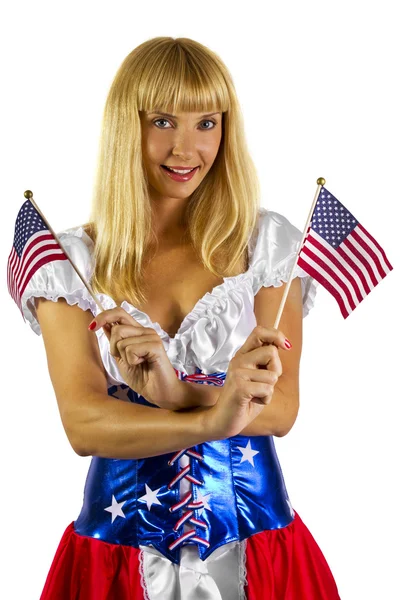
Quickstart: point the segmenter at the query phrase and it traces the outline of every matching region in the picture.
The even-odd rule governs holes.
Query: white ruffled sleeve
[[[90,309],[95,317],[96,311],[96,304],[72,266],[69,260],[56,260],[43,265],[36,271],[28,283],[21,297],[22,311],[31,328],[37,335],[41,335],[41,329],[36,315],[35,298],[42,297],[56,302],[59,298],[63,298],[71,305],[77,305],[84,310]],[[62,231],[57,235],[66,252],[88,283],[92,273],[91,251],[94,243],[81,226]]]
[[[290,273],[302,238],[302,232],[285,217],[277,212],[260,208],[259,227],[256,245],[249,262],[253,272],[253,293],[256,294],[262,286],[267,287],[271,286],[278,287],[289,280]],[[303,305],[303,319],[314,305],[318,282],[297,265],[293,277],[301,277]]]

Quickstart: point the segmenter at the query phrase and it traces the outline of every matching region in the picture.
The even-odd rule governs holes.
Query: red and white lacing
[[[188,491],[179,502],[169,508],[169,512],[175,512],[185,507],[185,511],[181,518],[176,523],[173,529],[176,532],[188,522],[205,530],[208,530],[208,525],[203,521],[194,517],[194,511],[198,509],[204,508],[204,501],[193,501],[193,491]],[[193,476],[189,474],[191,467],[191,459],[204,460],[203,456],[192,449],[184,449],[179,451],[169,460],[168,465],[171,466],[178,460],[185,455],[189,458],[189,464],[180,469],[176,476],[169,483],[168,488],[170,489],[184,478],[192,484],[201,485],[205,482],[199,480]],[[187,541],[200,543],[207,547],[211,546],[208,541],[196,535],[196,529],[190,529],[184,533],[168,546],[169,550],[173,550],[181,544]]]
[[[201,384],[214,385],[219,387],[224,385],[224,381],[226,376],[226,372],[219,372],[208,374],[202,373],[200,369],[197,369],[197,372],[193,374],[186,374],[179,370],[174,368],[176,374],[178,379],[189,382],[193,382]]]

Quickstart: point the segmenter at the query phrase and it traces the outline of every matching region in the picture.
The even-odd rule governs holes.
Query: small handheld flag
[[[100,309],[104,310],[79,271],[64,249],[57,236],[41,212],[33,199],[31,191],[27,190],[24,194],[27,199],[20,209],[16,220],[13,246],[8,258],[7,267],[7,281],[9,293],[17,304],[25,321],[22,309],[21,298],[28,283],[38,269],[48,263],[58,260],[68,260]]]
[[[314,278],[332,294],[338,303],[343,317],[347,318],[356,307],[393,268],[388,259],[383,249],[377,241],[361,224],[347,208],[324,187],[322,187],[317,200],[306,237],[298,259],[298,265],[305,271]]]
[[[19,307],[22,314],[21,297],[30,279],[41,266],[55,260],[67,260],[67,256],[56,241],[42,218],[33,205],[29,198],[21,207],[16,219],[14,239],[12,249],[9,256],[7,266],[7,281],[10,294]]]
[[[345,206],[324,187],[326,179],[318,178],[316,191],[299,246],[274,324],[274,328],[278,327],[295,269],[297,265],[310,275],[331,293],[338,303],[343,317],[347,318],[356,307],[393,268],[381,246]]]

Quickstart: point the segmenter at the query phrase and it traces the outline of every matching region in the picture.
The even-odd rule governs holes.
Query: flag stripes
[[[344,318],[348,316],[356,307],[393,268],[389,261],[383,249],[373,237],[336,198],[324,188],[322,188],[312,216],[308,231],[298,258],[298,265],[320,283],[335,297]]]

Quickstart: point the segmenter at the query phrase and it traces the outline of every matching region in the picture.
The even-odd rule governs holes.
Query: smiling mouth
[[[194,168],[180,169],[174,169],[169,167],[165,165],[160,165],[164,168],[171,172],[179,174],[186,174],[191,172],[197,168],[198,168],[197,166],[193,167]]]

